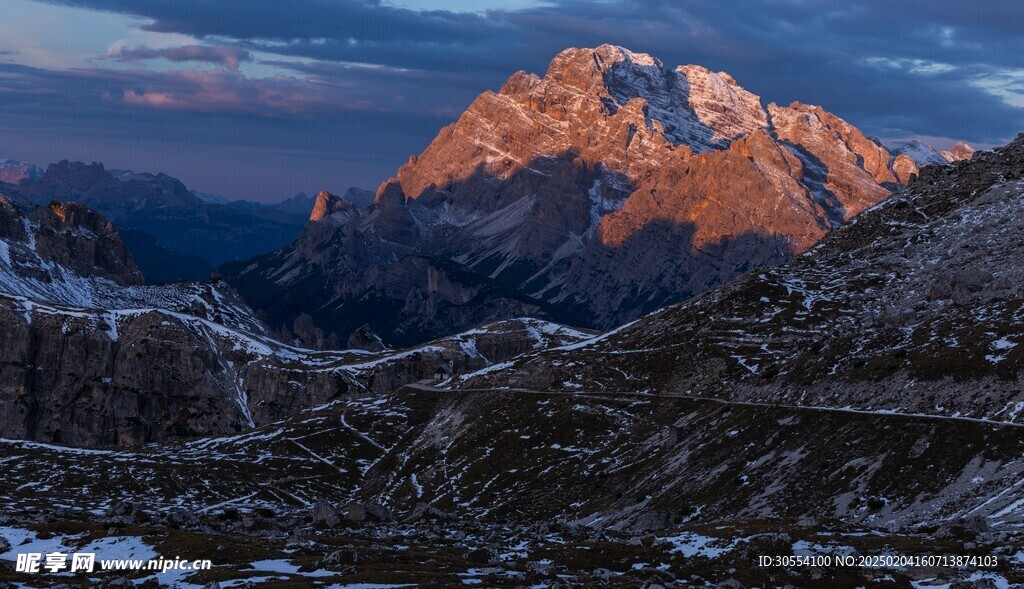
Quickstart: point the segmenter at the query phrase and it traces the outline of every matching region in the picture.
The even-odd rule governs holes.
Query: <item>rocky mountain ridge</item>
[[[515,319],[459,334],[412,349],[340,350],[318,352],[280,341],[224,281],[147,285],[111,222],[80,204],[69,202],[25,209],[9,200],[0,202],[0,437],[89,446],[123,446],[190,436],[237,432],[287,416],[304,407],[325,403],[345,393],[360,391],[388,392],[411,382],[437,380],[437,370],[448,376],[477,370],[538,347],[564,345],[594,336],[592,332],[581,332],[533,319]]]
[[[225,277],[274,324],[289,324],[301,312],[341,338],[365,323],[388,341],[406,344],[502,317],[536,313],[572,324],[605,329],[717,286],[753,268],[777,264],[815,244],[826,232],[880,201],[919,171],[913,159],[896,157],[848,123],[819,107],[800,104],[766,106],[727,74],[691,65],[670,69],[651,56],[607,45],[592,49],[569,49],[556,56],[544,77],[520,72],[512,75],[499,91],[481,94],[462,116],[378,189],[374,206],[359,214],[309,226],[293,244],[271,254],[221,269]],[[396,315],[418,327],[404,330],[390,319]],[[453,276],[474,289],[449,289]],[[430,320],[439,308],[448,314],[444,321]]]

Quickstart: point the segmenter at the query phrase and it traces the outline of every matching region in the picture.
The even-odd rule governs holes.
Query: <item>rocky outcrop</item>
[[[294,196],[276,203],[267,203],[244,200],[232,201],[225,203],[227,207],[246,211],[277,211],[308,218],[316,203],[317,198],[321,195],[311,196],[301,192]],[[373,203],[375,192],[355,187],[350,187],[341,198],[355,207],[363,207]]]
[[[920,170],[915,160],[906,154],[900,154],[894,157],[892,166],[894,172],[901,184],[908,184],[915,179]]]
[[[0,238],[6,242],[4,263],[12,273],[53,281],[54,266],[68,269],[80,275],[106,278],[120,285],[142,285],[143,277],[130,253],[114,227],[105,217],[73,202],[54,202],[46,206],[32,206],[27,212],[10,200],[0,198]]]
[[[382,340],[372,330],[368,325],[364,324],[350,335],[347,340],[347,348],[361,349],[373,352],[381,351],[386,348]]]
[[[312,211],[308,220],[315,222],[320,221],[335,214],[353,210],[354,206],[343,198],[333,195],[326,191],[320,191],[316,196]]]
[[[28,215],[30,223],[38,224],[39,229],[35,230],[34,241],[35,249],[45,261],[55,263],[68,268],[80,274],[108,278],[122,285],[137,285],[143,283],[143,277],[130,253],[114,227],[105,217],[75,202],[53,202],[47,207],[35,207]]]
[[[569,49],[556,56],[544,77],[517,71],[497,93],[487,91],[379,190],[374,206],[330,231],[310,226],[290,247],[246,263],[224,268],[225,277],[274,323],[289,324],[298,313],[307,312],[326,330],[347,333],[365,322],[387,342],[402,343],[456,331],[499,317],[496,313],[540,312],[568,323],[607,328],[726,282],[751,268],[776,264],[809,247],[833,228],[886,197],[891,189],[912,176],[905,161],[896,170],[889,152],[848,123],[818,107],[799,104],[766,106],[727,74],[692,65],[670,69],[651,56],[607,45],[592,49]],[[455,273],[459,283],[486,282],[504,288],[485,294],[505,299],[500,305],[483,304],[482,289],[442,321],[433,315],[438,301],[459,298],[443,292]],[[411,271],[409,258],[427,256],[438,272]],[[404,320],[420,325],[418,330],[403,330],[391,319],[399,306]],[[388,275],[401,282],[401,292],[387,293]],[[371,309],[363,301],[381,301]]]

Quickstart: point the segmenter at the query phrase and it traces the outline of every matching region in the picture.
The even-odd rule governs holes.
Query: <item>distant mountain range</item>
[[[266,204],[247,201],[232,201],[217,195],[190,190],[180,181],[164,174],[137,173],[126,170],[107,170],[102,164],[62,161],[44,169],[12,160],[1,160],[0,165],[0,181],[14,197],[35,204],[73,200],[104,214],[123,230],[122,235],[148,282],[208,279],[215,267],[227,261],[246,259],[288,244],[305,225],[313,207],[313,198],[301,194],[279,203]],[[368,192],[353,188],[346,195],[365,204]]]
[[[708,290],[754,268],[775,265],[812,246],[831,229],[886,198],[890,191],[911,180],[926,161],[914,159],[924,151],[892,152],[835,115],[813,105],[763,105],[759,97],[741,88],[730,75],[691,65],[668,68],[651,56],[604,44],[596,49],[569,49],[556,56],[544,77],[518,71],[498,91],[481,94],[461,117],[379,188],[371,208],[340,207],[310,224],[292,244],[272,253],[221,268],[226,279],[275,326],[289,325],[302,314],[341,339],[365,323],[391,344],[411,344],[501,318],[530,315],[603,330]],[[969,156],[959,147],[950,158]]]

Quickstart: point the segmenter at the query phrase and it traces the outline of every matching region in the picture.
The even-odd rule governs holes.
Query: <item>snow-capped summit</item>
[[[920,168],[926,165],[940,165],[968,159],[973,155],[974,149],[964,142],[959,142],[948,150],[940,151],[918,139],[914,139],[906,143],[895,146],[892,150],[892,156],[905,155],[913,159]]]
[[[553,59],[543,80],[555,84],[577,87],[585,92],[609,99],[604,105],[610,110],[617,110],[637,98],[644,100],[647,114],[661,125],[666,139],[677,145],[686,145],[696,152],[712,150],[726,146],[733,139],[767,126],[767,114],[758,97],[739,86],[731,76],[724,72],[712,72],[699,65],[686,65],[667,70],[661,61],[649,55],[610,45],[603,45],[594,49],[568,48]]]
[[[919,167],[929,165],[944,164],[949,162],[936,149],[929,145],[924,143],[918,139],[914,139],[910,141],[895,147],[892,151],[893,156],[901,155],[905,155],[913,159]]]

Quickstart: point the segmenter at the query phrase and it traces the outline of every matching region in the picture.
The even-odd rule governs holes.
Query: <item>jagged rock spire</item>
[[[330,193],[325,190],[322,190],[317,194],[314,206],[309,218],[310,221],[320,221],[336,212],[350,209],[353,206],[342,198]]]

